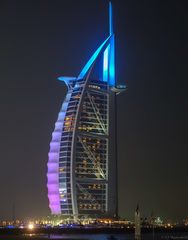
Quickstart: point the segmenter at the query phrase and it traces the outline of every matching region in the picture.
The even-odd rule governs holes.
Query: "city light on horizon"
[[[34,228],[34,224],[33,223],[29,223],[28,225],[28,229],[31,230],[35,229]]]

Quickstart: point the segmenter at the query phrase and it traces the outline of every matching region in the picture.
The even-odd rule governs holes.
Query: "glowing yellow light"
[[[33,223],[29,223],[28,226],[29,231],[30,230],[34,229],[34,224]]]

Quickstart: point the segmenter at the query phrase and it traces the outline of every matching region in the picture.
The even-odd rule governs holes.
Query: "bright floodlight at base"
[[[35,229],[34,228],[34,224],[33,223],[29,223],[28,225],[28,229],[31,230]]]

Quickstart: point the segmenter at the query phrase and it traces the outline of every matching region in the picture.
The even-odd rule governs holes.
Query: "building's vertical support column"
[[[116,123],[115,116],[115,93],[111,91],[110,90],[109,99],[109,117],[108,115],[109,121],[109,132],[108,151],[108,213],[109,217],[116,217],[116,213],[117,209],[116,210],[117,202],[117,184],[116,167],[117,169],[116,162],[116,132],[115,121]]]
[[[115,117],[114,121],[115,133],[115,161],[114,159],[116,167],[115,169],[116,175],[115,173],[116,177],[116,183],[115,181],[116,187],[116,203],[115,216],[118,220],[119,216],[118,212],[119,210],[119,202],[118,191],[119,193],[118,188],[118,151],[117,147],[118,145],[117,128],[117,95],[118,94],[114,93],[114,105]]]

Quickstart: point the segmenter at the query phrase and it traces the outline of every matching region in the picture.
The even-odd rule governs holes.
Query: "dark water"
[[[45,235],[36,235],[30,234],[32,235],[16,236],[0,236],[0,240],[48,240],[62,240],[110,240],[134,240],[134,234],[72,234],[52,235],[51,236]],[[170,240],[174,239],[179,240],[185,239],[184,240],[188,239],[188,232],[183,232],[185,233],[157,233],[153,236],[151,233],[143,234],[142,233],[141,240]]]

